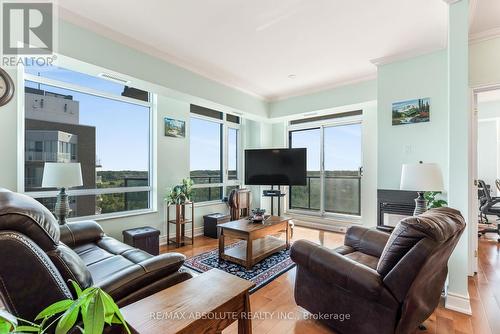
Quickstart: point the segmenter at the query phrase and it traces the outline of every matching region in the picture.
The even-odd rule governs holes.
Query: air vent
[[[127,85],[132,81],[124,79],[114,75],[106,73],[100,73],[99,76],[105,79],[113,81],[119,83]]]

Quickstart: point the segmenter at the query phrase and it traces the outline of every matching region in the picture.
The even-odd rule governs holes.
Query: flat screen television
[[[245,150],[245,184],[250,185],[273,185],[278,186],[301,185],[306,185],[307,162],[306,157],[306,148],[296,148],[292,149],[253,149]]]

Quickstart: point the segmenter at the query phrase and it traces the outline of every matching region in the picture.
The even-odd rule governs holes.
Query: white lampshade
[[[417,163],[415,164],[403,164],[402,169],[400,185],[400,190],[423,191],[442,191],[444,190],[442,173],[438,165],[434,163]]]
[[[80,163],[45,163],[43,175],[42,186],[43,187],[69,188],[70,187],[82,186],[83,184],[81,169]]]

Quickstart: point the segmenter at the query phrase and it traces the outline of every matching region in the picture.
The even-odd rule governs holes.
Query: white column
[[[468,62],[468,30],[469,0],[446,1],[449,5],[448,59],[449,129],[449,182],[448,197],[450,207],[460,210],[463,216],[468,220],[469,186],[469,131]],[[445,307],[464,313],[471,314],[468,290],[468,229],[466,228],[449,262],[449,279],[448,292]]]

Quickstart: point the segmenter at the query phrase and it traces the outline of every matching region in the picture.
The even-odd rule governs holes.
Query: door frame
[[[468,272],[469,276],[474,276],[478,271],[478,219],[479,211],[477,199],[478,188],[476,182],[478,178],[478,170],[477,166],[478,162],[477,152],[478,138],[478,103],[477,94],[484,92],[495,90],[500,90],[500,84],[490,84],[486,85],[481,85],[470,87],[470,108],[469,119],[470,129],[469,152],[470,159],[469,178],[469,215],[468,219],[469,225],[469,234],[468,243],[469,247]]]
[[[340,221],[346,221],[358,223],[362,221],[362,189],[360,192],[360,216],[339,213],[327,212],[324,209],[324,196],[325,192],[324,173],[324,129],[330,127],[357,124],[363,125],[363,115],[362,115],[349,116],[327,120],[308,122],[293,125],[289,124],[286,129],[286,148],[290,147],[290,132],[295,131],[301,131],[311,129],[320,129],[320,182],[321,186],[320,193],[321,202],[320,203],[320,211],[313,211],[289,208],[289,202],[285,203],[285,211],[294,214],[313,216],[321,218],[328,218]],[[363,147],[363,143],[361,146],[361,168],[364,164]],[[363,136],[363,130],[361,130],[361,136]],[[362,188],[362,176],[361,178],[361,190]],[[363,142],[363,138],[360,140]]]

